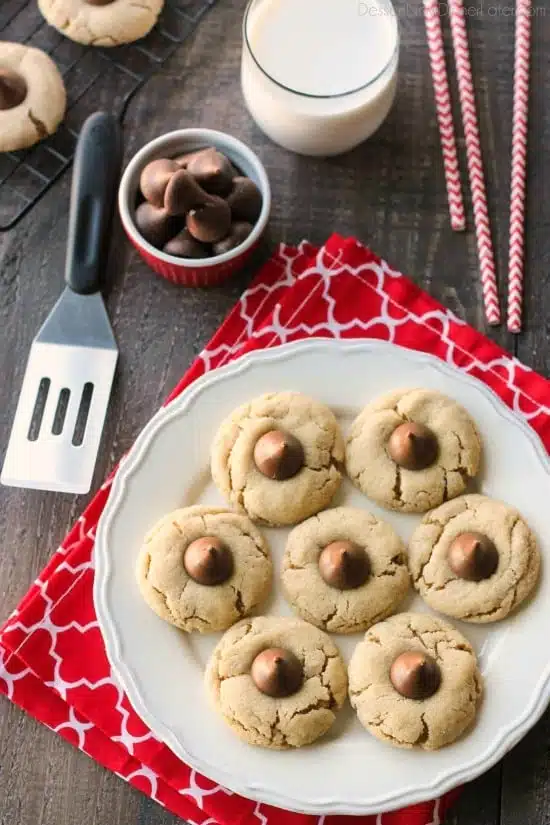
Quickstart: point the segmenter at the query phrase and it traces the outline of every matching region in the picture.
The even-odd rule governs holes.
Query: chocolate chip
[[[331,543],[322,550],[318,560],[319,571],[324,581],[333,588],[341,590],[349,590],[358,588],[366,582],[370,573],[370,564],[368,556],[364,548],[348,540],[339,540]]]
[[[135,224],[144,239],[157,248],[162,248],[168,240],[176,235],[181,225],[178,219],[169,215],[165,209],[159,209],[146,201],[138,206],[135,213]]]
[[[388,452],[393,461],[401,467],[413,471],[420,471],[432,465],[438,457],[439,447],[437,439],[433,431],[424,425],[414,422],[405,422],[397,427],[391,434],[388,444]]]
[[[27,95],[27,84],[24,78],[18,73],[7,68],[0,68],[0,111],[8,110],[19,106],[25,99]]]
[[[448,551],[448,563],[452,570],[459,578],[469,581],[478,582],[490,578],[495,572],[499,563],[499,556],[497,548],[487,536],[478,532],[465,532],[457,536],[452,542]]]
[[[261,692],[273,698],[283,698],[295,694],[301,687],[303,683],[303,668],[298,658],[290,650],[275,647],[266,649],[259,653],[252,662],[251,671],[251,676],[254,683]]]
[[[210,195],[210,200],[202,206],[191,209],[187,214],[186,225],[190,233],[195,239],[204,243],[216,243],[222,240],[229,232],[231,223],[231,215],[229,207],[223,199]]]
[[[185,228],[165,244],[163,251],[167,254],[179,257],[197,259],[209,257],[211,253],[210,247],[195,240]]]
[[[170,180],[175,173],[179,171],[179,167],[174,161],[167,159],[159,159],[151,162],[144,167],[140,177],[140,188],[145,199],[158,208],[164,208],[164,203],[165,191]]]
[[[254,459],[257,469],[264,475],[271,479],[281,481],[294,477],[302,468],[305,462],[304,450],[300,441],[291,434],[278,430],[271,430],[259,438],[254,447]]]
[[[249,236],[253,229],[252,225],[246,222],[236,222],[231,225],[229,233],[226,237],[214,245],[213,249],[214,255],[220,255],[233,249],[240,245]]]
[[[390,671],[390,679],[393,686],[398,693],[408,699],[419,700],[427,699],[437,692],[441,683],[441,671],[436,661],[428,654],[418,651],[407,651],[398,656],[393,662]]]
[[[215,586],[223,583],[231,577],[233,570],[233,556],[228,547],[219,539],[213,536],[206,536],[195,540],[189,544],[184,553],[184,567],[189,576],[196,582],[205,586]]]
[[[233,188],[227,198],[232,214],[234,220],[245,221],[254,224],[258,219],[262,210],[263,200],[262,195],[257,185],[249,178],[243,176],[239,176],[233,179]]]
[[[187,162],[187,171],[194,177],[201,187],[211,194],[222,195],[228,194],[231,190],[233,178],[233,170],[230,162],[223,154],[214,148],[210,148],[198,153]]]

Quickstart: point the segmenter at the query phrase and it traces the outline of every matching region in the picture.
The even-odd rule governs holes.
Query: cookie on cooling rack
[[[111,47],[134,42],[146,36],[155,25],[164,4],[164,0],[142,0],[138,3],[128,0],[38,0],[39,9],[47,22],[65,36],[78,43],[89,46]]]
[[[14,151],[30,147],[42,139],[54,133],[64,117],[66,106],[66,95],[64,83],[60,73],[52,59],[43,51],[17,43],[0,41],[0,152]]]

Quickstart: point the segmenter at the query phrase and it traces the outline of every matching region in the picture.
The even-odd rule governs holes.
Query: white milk
[[[349,150],[370,136],[381,124],[391,108],[396,88],[399,36],[396,16],[389,0],[250,0],[245,19],[241,77],[244,97],[250,112],[260,128],[273,140],[288,149],[306,155],[335,155]]]

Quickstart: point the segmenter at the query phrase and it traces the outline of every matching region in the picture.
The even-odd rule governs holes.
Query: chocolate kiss
[[[154,206],[146,200],[137,207],[135,214],[135,224],[141,235],[153,246],[158,248],[162,248],[166,242],[178,232],[179,226],[178,219],[169,215],[165,209],[160,209]]]
[[[271,430],[258,439],[254,448],[254,459],[257,469],[264,475],[274,480],[286,480],[296,475],[304,465],[305,461],[304,450],[300,441],[292,435],[279,430]]]
[[[213,250],[214,254],[217,255],[223,254],[237,247],[249,236],[253,229],[252,225],[246,222],[236,222],[231,225],[229,234],[223,239],[214,245]]]
[[[451,544],[448,551],[448,559],[449,565],[453,571],[459,578],[470,581],[477,582],[490,578],[497,569],[499,561],[499,554],[493,542],[485,535],[475,532],[467,532],[458,535]]]
[[[188,171],[196,180],[201,187],[212,194],[225,195],[230,191],[232,186],[233,172],[231,164],[225,155],[213,148],[209,148],[195,154],[187,163],[186,167]]]
[[[231,552],[221,540],[212,536],[204,536],[190,543],[184,552],[184,567],[189,576],[198,583],[207,586],[213,586],[221,584],[229,579],[233,571],[233,558]]]
[[[196,259],[209,257],[209,247],[202,244],[194,239],[190,234],[187,229],[184,229],[165,244],[163,250],[165,253],[179,257]]]
[[[267,648],[257,655],[252,663],[251,670],[251,676],[254,683],[261,692],[273,698],[284,698],[297,692],[303,684],[303,671],[301,663],[291,651],[281,648]]]
[[[257,185],[249,178],[242,176],[237,176],[233,181],[233,189],[227,198],[234,220],[242,220],[254,224],[259,218],[262,208],[263,200],[261,192]]]
[[[172,160],[162,158],[150,162],[143,168],[140,178],[140,188],[145,199],[158,208],[163,208],[166,188],[171,178],[179,169],[178,165]]]
[[[0,112],[18,107],[25,99],[27,95],[27,84],[24,78],[18,73],[6,68],[0,68]]]
[[[318,562],[320,574],[325,582],[330,586],[340,590],[349,590],[362,586],[368,579],[370,572],[370,563],[365,549],[350,541],[344,540],[333,542],[325,547],[320,554]]]
[[[388,443],[388,453],[398,466],[413,471],[420,471],[430,466],[436,461],[439,449],[437,439],[432,430],[422,424],[411,422],[405,422],[397,427],[392,433]]]
[[[398,693],[406,698],[416,700],[426,699],[436,693],[441,683],[441,672],[438,664],[432,657],[425,653],[418,651],[407,651],[398,656],[393,662],[390,671],[390,679],[393,686]]]
[[[194,178],[183,169],[178,170],[170,178],[165,189],[164,198],[164,206],[169,214],[184,216],[191,210],[201,207],[206,204],[211,202],[213,198],[201,188]]]
[[[203,205],[192,209],[188,213],[186,219],[186,227],[190,234],[197,240],[203,243],[218,243],[229,233],[231,225],[231,214],[227,203],[221,198],[214,196],[209,196],[210,200]]]

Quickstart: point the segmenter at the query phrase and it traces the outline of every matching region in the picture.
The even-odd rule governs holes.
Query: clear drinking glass
[[[399,49],[399,34],[397,16],[390,0],[249,0],[244,19],[241,81],[244,98],[251,115],[263,132],[281,146],[301,154],[315,156],[337,155],[353,148],[373,134],[383,122],[391,108],[396,91]]]

